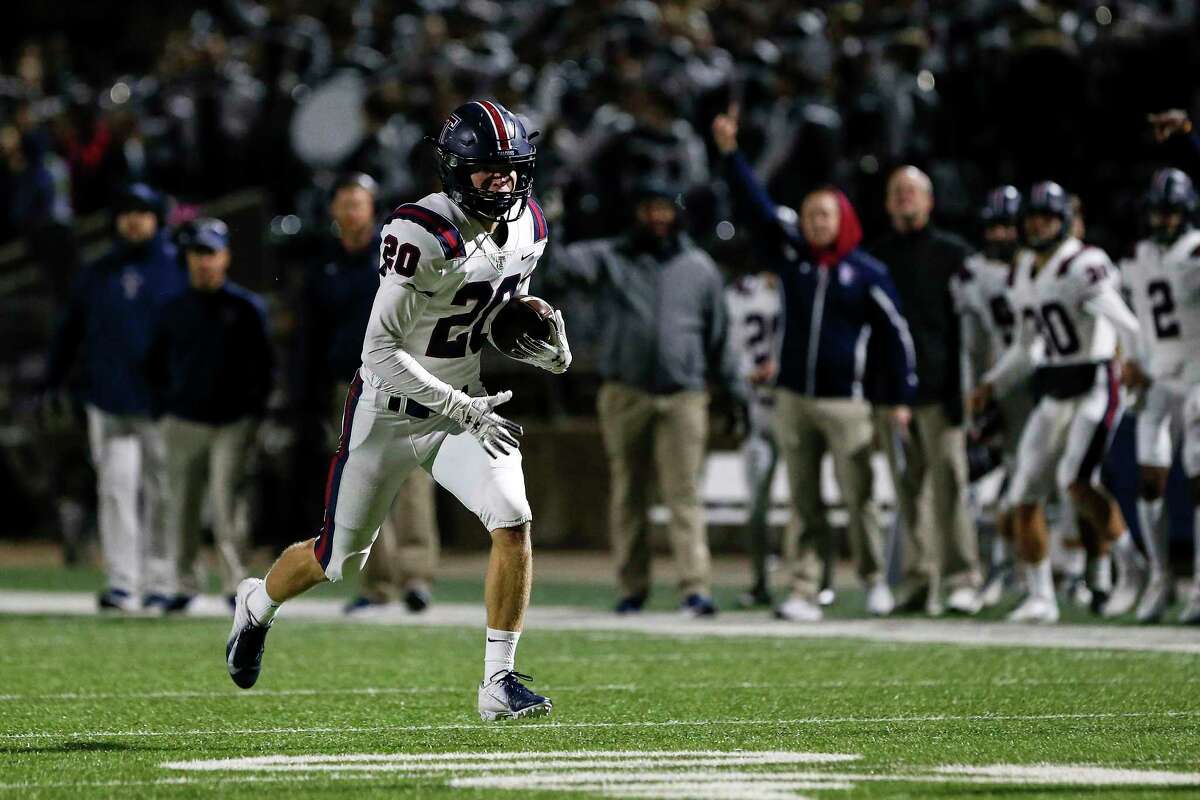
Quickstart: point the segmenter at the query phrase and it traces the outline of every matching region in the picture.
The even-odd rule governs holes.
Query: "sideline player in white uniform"
[[[747,527],[754,584],[740,599],[743,606],[768,606],[772,605],[767,572],[767,562],[770,552],[768,520],[772,480],[778,459],[778,447],[773,434],[774,395],[771,388],[777,368],[777,349],[782,320],[782,302],[777,277],[772,271],[741,276],[726,288],[725,294],[730,323],[730,339],[736,352],[739,374],[746,379],[752,388],[749,406],[747,431],[742,450],[750,502]]]
[[[317,537],[287,548],[264,579],[247,579],[238,586],[233,628],[226,647],[227,667],[236,685],[249,689],[259,676],[266,634],[281,603],[363,564],[402,481],[413,470],[422,467],[478,517],[491,534],[492,546],[485,587],[487,625],[483,682],[478,691],[478,711],[485,721],[550,713],[551,701],[526,689],[513,663],[531,589],[530,520],[517,441],[522,429],[495,411],[512,393],[486,394],[480,382],[480,357],[495,311],[524,289],[546,243],[547,223],[531,192],[536,151],[521,121],[499,104],[483,100],[461,105],[447,119],[436,141],[443,191],[395,209],[381,230],[380,283],[364,339],[362,365],[348,392],[339,444],[329,470],[324,523]],[[571,360],[561,316],[555,313],[552,345],[527,339],[526,360],[553,373],[564,373]]]
[[[1135,614],[1139,622],[1157,622],[1171,599],[1170,572],[1167,563],[1167,531],[1164,498],[1170,465],[1181,445],[1195,505],[1200,487],[1200,363],[1196,355],[1200,349],[1200,230],[1193,229],[1191,218],[1198,201],[1189,176],[1174,168],[1156,171],[1145,199],[1149,236],[1136,244],[1134,257],[1123,264],[1123,278],[1141,327],[1139,360],[1125,364],[1126,384],[1143,392],[1137,419],[1137,458],[1139,466],[1138,512],[1151,573]],[[1181,619],[1200,623],[1200,577]],[[1122,605],[1132,606],[1134,598],[1122,598]]]
[[[964,346],[971,363],[969,374],[973,383],[997,362],[1014,341],[1017,318],[1008,299],[1015,261],[1020,247],[1019,218],[1022,197],[1014,186],[1004,185],[989,191],[980,213],[984,251],[969,258],[955,285],[956,298],[963,316]],[[987,435],[997,426],[1006,485],[1011,480],[1021,433],[1033,408],[1033,399],[1027,379],[996,399],[994,408],[976,420],[975,430]],[[1012,508],[1003,496],[998,504],[995,535],[992,542],[989,573],[979,595],[981,608],[997,605],[1012,573]]]
[[[1128,354],[1136,347],[1137,320],[1119,295],[1114,267],[1104,252],[1069,235],[1071,213],[1067,193],[1056,183],[1044,182],[1033,186],[1022,215],[1025,244],[1031,249],[1018,257],[1011,298],[1020,320],[1013,343],[972,395],[972,407],[979,410],[995,395],[1005,396],[1029,373],[1039,352],[1044,359],[1033,374],[1040,398],[1020,439],[1016,469],[1009,490],[1014,509],[1017,552],[1026,569],[1028,596],[1008,619],[1019,622],[1056,622],[1059,616],[1047,550],[1047,533],[1041,505],[1049,495],[1052,477],[1073,506],[1074,518],[1093,559],[1092,592],[1105,591],[1107,551],[1114,540],[1121,556],[1134,548],[1115,501],[1099,486],[1098,471],[1122,412],[1115,358],[1118,335]]]

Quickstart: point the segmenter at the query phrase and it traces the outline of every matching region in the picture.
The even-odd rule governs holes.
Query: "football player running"
[[[1097,473],[1123,409],[1115,360],[1118,336],[1126,353],[1134,353],[1139,323],[1119,295],[1114,267],[1104,252],[1070,236],[1071,211],[1068,196],[1059,184],[1044,182],[1033,186],[1022,213],[1022,234],[1028,250],[1018,256],[1011,298],[1019,320],[1012,344],[971,395],[972,410],[983,409],[993,396],[1006,397],[1032,371],[1035,390],[1040,397],[1020,439],[1015,472],[1009,490],[1017,554],[1025,569],[1028,596],[1008,618],[1015,622],[1056,622],[1059,614],[1047,551],[1047,533],[1042,506],[1055,482],[1070,504],[1065,523],[1077,522],[1092,560],[1090,577],[1094,596],[1111,588],[1109,549],[1115,541],[1125,581],[1135,549],[1115,501],[1100,486]]]
[[[983,375],[1013,343],[1017,319],[1009,299],[1010,284],[1020,246],[1019,217],[1022,198],[1015,186],[1003,185],[990,190],[980,211],[983,242],[983,251],[968,260],[954,290],[963,316],[964,348],[970,356],[972,377]],[[974,421],[974,430],[990,435],[994,429],[999,439],[1006,486],[1011,479],[1021,432],[1034,405],[1029,382],[1025,380],[1016,385]],[[989,573],[979,595],[981,607],[993,607],[1001,600],[1005,586],[1012,577],[1013,510],[1002,492],[997,511],[995,536],[992,543]]]
[[[1149,563],[1149,578],[1135,613],[1139,622],[1158,622],[1170,601],[1171,585],[1167,559],[1167,532],[1164,497],[1170,465],[1181,444],[1194,505],[1200,494],[1200,366],[1196,359],[1200,338],[1200,234],[1191,223],[1198,199],[1189,176],[1175,168],[1156,171],[1144,201],[1148,236],[1137,243],[1133,258],[1124,264],[1123,277],[1141,326],[1139,361],[1130,359],[1123,374],[1128,387],[1141,391],[1142,401],[1137,420],[1137,458],[1139,466],[1138,513]],[[1180,620],[1200,623],[1200,584],[1198,580]],[[1122,598],[1121,607],[1111,608],[1118,598],[1114,595],[1108,611],[1127,611],[1134,598]]]
[[[449,116],[434,143],[443,190],[394,210],[381,230],[379,285],[364,340],[361,366],[348,391],[339,443],[328,473],[324,522],[317,536],[288,547],[263,579],[247,579],[238,586],[233,627],[226,646],[227,668],[236,685],[249,689],[259,676],[266,637],[280,604],[323,582],[339,580],[346,569],[360,569],[405,475],[420,467],[480,518],[492,540],[485,585],[487,624],[483,679],[478,692],[478,712],[485,721],[548,714],[552,701],[527,689],[513,663],[529,597],[531,580],[530,508],[526,497],[518,441],[522,428],[496,412],[512,392],[486,393],[480,382],[480,354],[496,311],[513,296],[523,292],[546,245],[547,223],[532,194],[536,149],[522,122],[500,104],[481,99],[461,105]],[[554,373],[564,373],[572,360],[560,313],[554,315],[550,342],[528,340],[524,360]]]

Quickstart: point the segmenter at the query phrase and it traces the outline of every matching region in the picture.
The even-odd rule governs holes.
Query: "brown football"
[[[555,311],[546,301],[531,295],[519,295],[512,298],[501,307],[492,320],[490,332],[492,343],[502,352],[511,357],[520,357],[514,348],[521,335],[527,334],[534,339],[549,342],[552,330],[550,319]]]

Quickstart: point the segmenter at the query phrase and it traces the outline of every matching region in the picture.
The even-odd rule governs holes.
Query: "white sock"
[[[1054,600],[1054,593],[1053,576],[1049,558],[1045,558],[1035,564],[1027,564],[1025,569],[1027,586],[1030,595],[1044,599]]]
[[[514,670],[516,648],[521,632],[499,630],[488,627],[486,633],[484,668],[484,682],[490,681],[491,677],[499,672]]]
[[[1110,555],[1106,554],[1096,557],[1089,565],[1091,574],[1089,584],[1091,589],[1105,592],[1112,592],[1112,560]]]
[[[247,596],[247,608],[253,620],[260,625],[265,625],[271,622],[280,604],[272,599],[268,594],[266,588],[266,579],[259,582],[250,592]]]
[[[1085,573],[1087,560],[1086,551],[1081,547],[1073,547],[1066,550],[1065,565],[1065,571],[1068,576],[1072,578],[1082,577]]]
[[[1159,577],[1164,573],[1166,554],[1165,528],[1163,510],[1164,501],[1161,497],[1153,500],[1137,499],[1137,509],[1142,532],[1142,539],[1145,549],[1151,577]]]
[[[1010,560],[1008,543],[1003,536],[998,533],[992,538],[991,555],[991,564],[994,566],[1001,566]]]

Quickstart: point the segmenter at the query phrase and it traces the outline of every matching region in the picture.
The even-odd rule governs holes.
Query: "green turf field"
[[[1200,792],[1200,656],[1170,653],[1064,650],[793,639],[656,636],[629,633],[528,631],[517,662],[557,704],[553,717],[485,726],[474,713],[474,690],[481,664],[482,633],[479,629],[340,624],[283,618],[268,641],[264,673],[256,689],[244,693],[230,684],[222,661],[226,624],[215,619],[0,618],[0,798],[75,797],[703,797],[721,798],[996,797],[1186,797]]]

